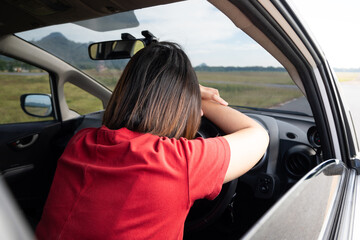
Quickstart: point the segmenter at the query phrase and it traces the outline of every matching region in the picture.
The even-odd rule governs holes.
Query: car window
[[[87,24],[64,24],[51,27],[47,27],[17,34],[20,37],[50,52],[88,74],[111,90],[114,88],[128,60],[117,60],[95,61],[90,59],[88,55],[88,45],[93,42],[121,39],[122,33],[128,33],[137,38],[142,38],[142,30],[148,30],[161,41],[170,41],[180,44],[189,57],[201,83],[208,86],[219,88],[221,94],[232,106],[245,106],[255,108],[265,108],[275,110],[288,110],[305,114],[312,115],[309,105],[302,93],[293,82],[284,67],[255,41],[248,36],[220,11],[206,1],[186,1],[172,4],[153,7],[113,15],[128,19],[125,24],[120,24],[119,30],[105,31],[97,31],[84,27]],[[101,22],[101,18],[93,20]],[[61,42],[63,44],[52,44]]]
[[[103,109],[103,105],[100,99],[99,99],[87,92],[76,86],[72,84],[67,82],[64,86],[64,92],[67,104],[69,108],[70,109],[82,115],[89,113],[98,111]]]
[[[42,121],[55,119],[52,117],[41,118],[28,115],[22,110],[20,100],[21,95],[32,93],[51,94],[49,78],[49,74],[45,71],[36,67],[12,58],[0,55],[0,112],[1,117],[0,124]]]
[[[211,87],[217,88],[230,105],[235,106],[246,106],[260,108],[267,108],[288,110],[292,109],[285,106],[298,99],[304,99],[304,97],[300,90],[296,87],[288,74],[284,69],[279,68],[274,71],[267,69],[243,69],[229,70],[225,69],[213,70],[211,68],[199,67],[197,70],[197,74],[200,84]]]

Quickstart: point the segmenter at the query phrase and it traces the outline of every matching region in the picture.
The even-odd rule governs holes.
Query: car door
[[[29,221],[35,226],[41,215],[42,208],[47,196],[55,169],[57,160],[64,149],[67,142],[74,132],[74,128],[71,127],[76,120],[70,121],[63,123],[59,120],[59,115],[57,111],[57,103],[51,81],[51,74],[39,68],[16,59],[3,56],[0,56],[0,82],[1,86],[0,103],[0,153],[1,157],[0,166],[0,172],[16,200],[23,210]],[[25,113],[21,107],[20,99],[22,95],[30,93],[41,94],[51,99],[52,113],[45,117],[32,116]]]
[[[288,69],[289,73],[298,85],[305,93],[311,107],[320,134],[323,162],[304,177],[268,211],[246,235],[244,239],[288,239],[292,238],[301,239],[355,239],[359,236],[357,228],[359,216],[355,212],[358,200],[356,199],[358,178],[357,172],[358,162],[357,157],[358,150],[357,141],[349,113],[344,106],[338,86],[324,55],[297,16],[287,1],[251,1],[231,0],[232,4],[238,8],[250,21],[243,29],[281,62]]]

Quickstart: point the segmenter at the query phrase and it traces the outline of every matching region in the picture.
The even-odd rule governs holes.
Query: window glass
[[[112,91],[128,61],[129,60],[117,60],[95,61],[90,59],[88,55],[88,47],[90,43],[120,39],[122,33],[128,33],[137,38],[143,38],[141,31],[148,30],[161,41],[169,41],[179,43],[188,55],[197,73],[199,79],[202,84],[219,88],[220,94],[234,106],[248,106],[246,107],[289,110],[311,115],[311,110],[304,96],[295,85],[281,64],[257,43],[241,30],[235,26],[233,22],[207,1],[185,1],[137,10],[113,15],[114,18],[122,19],[119,23],[117,28],[110,31],[97,31],[87,28],[95,25],[77,24],[65,24],[47,27],[17,34],[17,35],[50,52],[93,77]],[[97,22],[96,26],[101,27],[102,18],[92,20]],[[53,45],[56,41],[63,44]]]
[[[285,109],[286,105],[296,99],[304,99],[303,95],[299,89],[295,86],[287,72],[282,69],[278,69],[277,71],[270,71],[266,69],[257,70],[253,70],[239,70],[229,71],[223,70],[215,71],[201,70],[196,72],[200,83],[206,86],[217,88],[223,97],[228,101],[230,105],[237,106],[246,106],[260,108],[269,108],[289,110],[291,109]]]
[[[65,83],[64,88],[64,92],[67,104],[70,109],[82,115],[89,113],[98,111],[103,109],[103,106],[101,100],[92,95],[78,87],[70,83]]]
[[[51,94],[49,79],[49,74],[41,69],[20,61],[0,55],[0,116],[1,114],[0,122],[1,124],[10,123],[30,122],[37,121],[52,120],[54,117],[41,118],[28,115],[21,109],[20,98],[23,94],[35,93]]]

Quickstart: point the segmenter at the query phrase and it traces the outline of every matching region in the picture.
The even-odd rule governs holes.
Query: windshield
[[[179,43],[188,55],[197,74],[200,83],[206,86],[218,88],[222,96],[233,106],[245,106],[258,108],[281,109],[312,115],[307,102],[300,90],[296,87],[286,71],[281,64],[258,44],[239,29],[220,11],[206,1],[186,1],[178,3],[165,5],[118,14],[108,17],[96,19],[91,22],[84,21],[76,23],[52,26],[20,33],[16,35],[48,51],[89,75],[111,90],[114,88],[128,60],[111,60],[99,61],[91,60],[88,55],[88,44],[95,42],[121,39],[121,33],[129,33],[137,38],[142,38],[141,31],[148,30],[161,41],[169,41]],[[302,104],[292,104],[298,101]],[[101,27],[102,23],[107,28]],[[118,30],[112,30],[115,26]]]

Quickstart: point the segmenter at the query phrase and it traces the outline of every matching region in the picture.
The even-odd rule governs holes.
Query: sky
[[[222,13],[206,1],[191,0],[178,3],[146,9],[137,10],[135,13],[140,23],[139,27],[124,29],[118,31],[98,32],[86,29],[80,26],[72,24],[65,24],[48,27],[18,34],[27,40],[38,40],[46,36],[52,32],[60,32],[68,38],[76,42],[83,42],[113,40],[120,39],[121,33],[126,32],[130,33],[136,37],[142,37],[140,33],[143,30],[149,30],[162,41],[172,41],[180,44],[189,56],[193,66],[197,66],[204,63],[211,66],[281,66],[275,59],[244,33],[240,30]]]
[[[360,68],[360,0],[292,0],[292,3],[302,19],[306,24],[308,28],[315,38],[332,66],[338,68]]]
[[[206,1],[192,0],[184,2],[135,11],[136,16],[141,24],[137,28],[126,29],[127,32],[132,34],[136,37],[141,37],[140,32],[144,30],[149,30],[161,40],[173,41],[179,43],[188,54],[194,66],[204,63],[211,66],[281,66],[276,60],[243,32],[236,28],[230,20]],[[344,0],[340,1],[330,0],[292,0],[293,4],[319,43],[333,67],[342,68],[360,68],[360,32],[357,26],[360,21],[360,14],[356,14],[360,9],[360,3],[354,0]],[[112,39],[120,39],[121,32],[125,30],[105,32],[101,33],[83,28],[77,25],[64,24],[18,34],[28,40],[38,40],[54,31],[62,32],[66,37],[76,42],[102,41]]]

